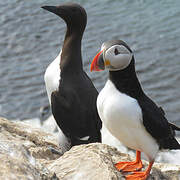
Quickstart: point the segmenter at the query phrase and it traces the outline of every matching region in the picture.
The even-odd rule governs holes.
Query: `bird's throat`
[[[73,69],[73,71],[78,71],[82,69],[82,64],[81,47],[81,41],[82,37],[76,34],[70,34],[70,35],[66,33],[66,34],[62,50],[60,66],[62,72],[65,71],[72,71],[72,67]]]

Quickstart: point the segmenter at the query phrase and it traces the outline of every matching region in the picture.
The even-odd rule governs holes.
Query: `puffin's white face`
[[[116,71],[125,69],[131,62],[133,59],[133,54],[132,52],[126,43],[121,40],[111,40],[104,43],[103,44],[101,48],[101,50],[94,58],[91,64],[91,71],[101,71],[106,69],[106,68],[110,70],[111,71]]]
[[[103,52],[103,61],[104,59],[105,68],[106,68],[112,71],[121,70],[127,67],[130,63],[132,59],[133,54],[124,46],[122,45],[114,45],[110,47],[110,48]],[[101,50],[103,51],[103,46],[104,46],[103,44]]]

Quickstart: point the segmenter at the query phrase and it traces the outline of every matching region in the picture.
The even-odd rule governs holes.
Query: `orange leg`
[[[126,180],[146,180],[148,177],[150,173],[152,166],[154,162],[150,162],[148,167],[145,171],[141,172],[133,172],[133,174],[129,175],[126,176]]]
[[[119,171],[128,172],[140,170],[142,169],[141,153],[140,151],[136,151],[136,160],[132,162],[119,162],[116,164],[115,165],[115,166]]]

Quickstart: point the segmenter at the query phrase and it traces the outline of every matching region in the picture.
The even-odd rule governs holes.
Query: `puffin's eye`
[[[116,55],[120,54],[117,48],[115,48],[114,53]]]

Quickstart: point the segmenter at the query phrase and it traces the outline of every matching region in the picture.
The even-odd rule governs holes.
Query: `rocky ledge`
[[[106,180],[117,180],[124,179],[122,174],[115,169],[114,164],[119,161],[130,161],[135,158],[116,150],[117,149],[110,146],[98,143],[76,146],[74,147],[63,155],[52,153],[51,149],[54,148],[60,152],[61,152],[61,148],[57,144],[56,137],[49,133],[44,132],[43,130],[31,127],[31,126],[21,122],[12,122],[0,117],[0,179],[13,180],[25,179],[32,180],[47,179],[56,180],[60,179],[69,180],[97,180],[101,179]],[[159,163],[155,163],[150,175],[149,180],[180,180],[180,165],[175,165]],[[148,163],[144,161],[145,169]]]

